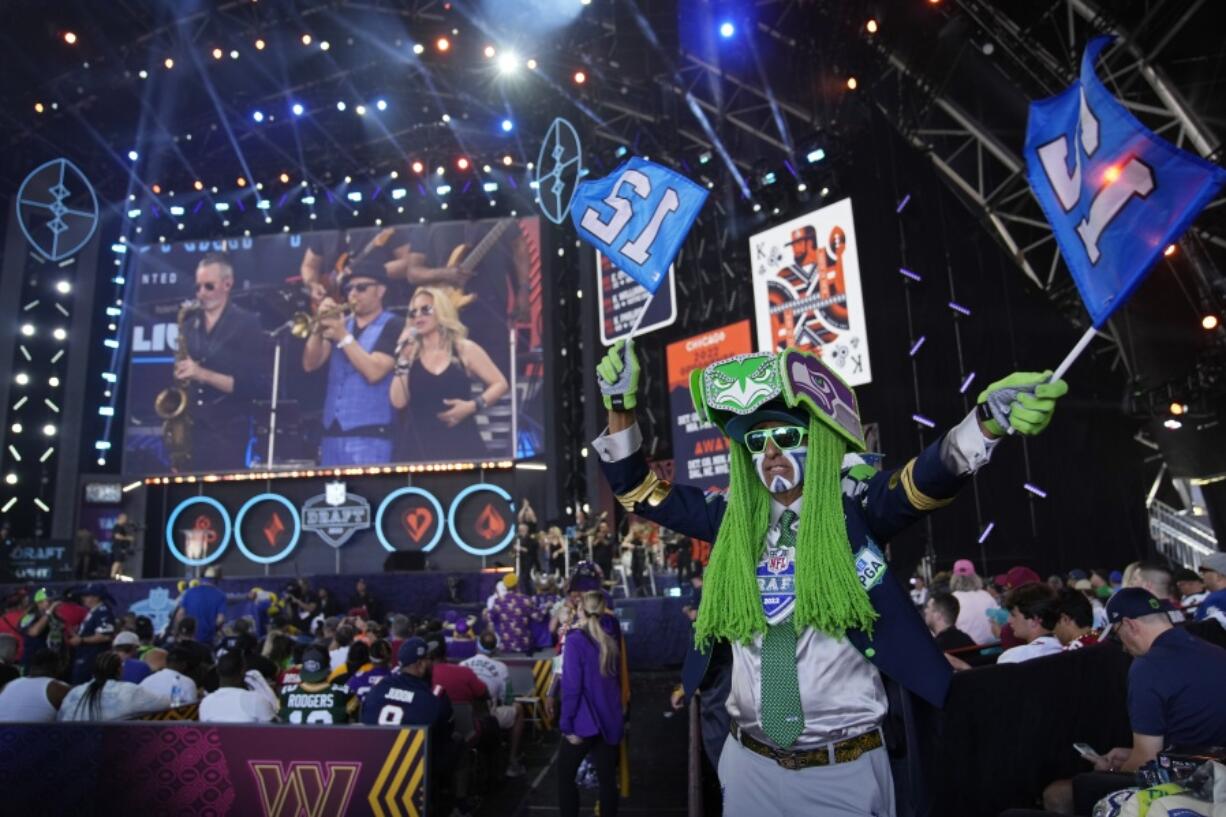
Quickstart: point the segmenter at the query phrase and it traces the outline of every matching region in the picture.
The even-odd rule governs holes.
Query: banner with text
[[[670,266],[666,282],[653,294],[614,264],[609,258],[597,251],[598,287],[598,303],[601,342],[605,347],[628,335],[643,309],[648,310],[635,333],[635,337],[671,325],[677,318],[674,267]]]
[[[695,369],[734,355],[752,352],[750,321],[746,320],[669,344],[666,352],[676,480],[697,486],[706,490],[727,488],[729,463],[727,440],[715,425],[700,421],[695,413],[689,390],[690,373]]]

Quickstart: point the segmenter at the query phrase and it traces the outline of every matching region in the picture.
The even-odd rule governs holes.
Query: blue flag
[[[658,288],[708,195],[708,190],[676,172],[638,157],[633,157],[603,179],[579,182],[570,211],[573,223],[581,238],[598,249],[619,268],[653,294]]]
[[[1093,69],[1097,56],[1111,41],[1111,37],[1097,37],[1089,43],[1083,56],[1080,79],[1060,95],[1031,104],[1024,152],[1030,186],[1050,222],[1061,252],[1096,328],[1102,325],[1137,287],[1164,249],[1181,235],[1226,180],[1225,170],[1171,144],[1144,127],[1102,84]]]

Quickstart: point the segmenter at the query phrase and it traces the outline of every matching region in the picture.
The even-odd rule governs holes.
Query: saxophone
[[[192,418],[189,412],[188,381],[175,379],[172,385],[162,390],[155,399],[154,407],[157,415],[163,419],[163,444],[169,456],[172,470],[179,472],[186,470],[191,464]],[[185,361],[188,357],[185,328],[187,318],[202,307],[198,300],[187,300],[179,307],[176,320],[178,335],[175,362]]]

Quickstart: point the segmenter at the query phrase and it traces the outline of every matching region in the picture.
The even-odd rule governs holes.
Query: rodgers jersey
[[[323,683],[321,684],[298,684],[285,687],[279,696],[281,702],[279,717],[281,721],[293,724],[348,724],[350,703],[353,696],[345,685],[338,683]]]

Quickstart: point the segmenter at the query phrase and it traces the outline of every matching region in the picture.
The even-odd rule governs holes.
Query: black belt
[[[341,428],[335,422],[334,424],[324,430],[324,436],[333,437],[380,437],[385,438],[390,436],[390,427],[381,425],[375,425],[356,427],[352,429],[345,430]]]
[[[731,723],[730,730],[733,738],[749,750],[775,761],[781,767],[792,770],[849,762],[858,759],[867,752],[883,747],[884,743],[880,729],[875,729],[854,737],[822,745],[810,750],[791,752],[778,749],[754,738],[743,731],[736,723]]]

